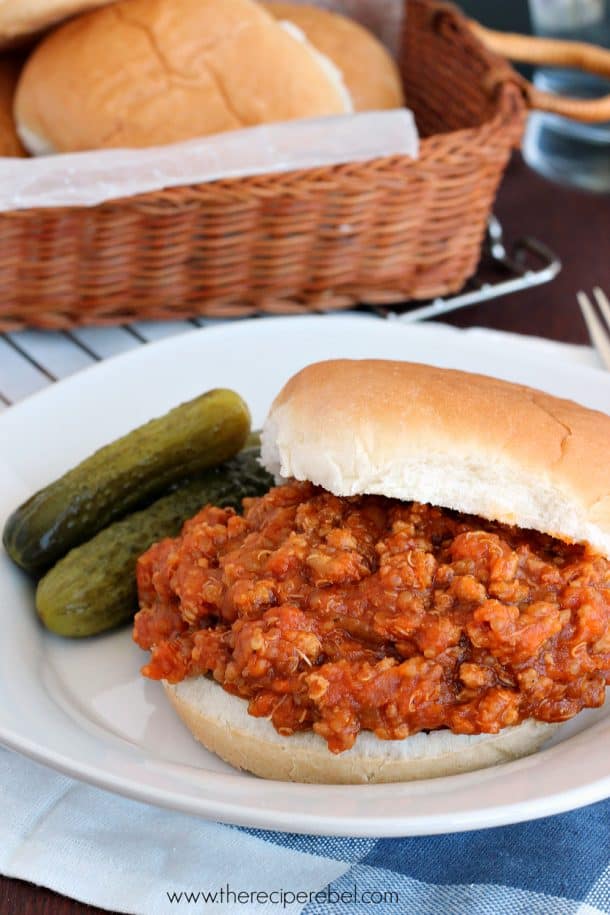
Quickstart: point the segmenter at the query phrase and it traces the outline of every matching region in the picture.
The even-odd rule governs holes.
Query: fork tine
[[[610,333],[603,325],[586,294],[582,291],[578,293],[577,298],[592,341],[606,367],[610,369]]]
[[[599,287],[597,287],[592,291],[610,333],[610,302],[604,291]]]

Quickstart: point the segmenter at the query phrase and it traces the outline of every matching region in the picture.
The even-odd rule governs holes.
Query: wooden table
[[[457,326],[484,326],[526,334],[534,334],[568,342],[585,343],[589,340],[576,303],[576,291],[599,284],[610,291],[610,198],[593,196],[556,187],[530,172],[519,159],[515,159],[510,168],[499,197],[496,212],[503,224],[508,240],[528,234],[546,242],[562,259],[564,268],[560,276],[552,284],[479,306],[468,308],[444,319]],[[80,904],[49,891],[19,881],[0,878],[0,912],[4,915],[23,915],[30,912],[40,915],[88,915],[102,910]]]

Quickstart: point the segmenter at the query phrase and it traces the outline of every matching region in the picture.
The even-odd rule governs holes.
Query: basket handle
[[[610,79],[610,51],[587,43],[522,35],[491,30],[471,20],[469,24],[476,37],[490,50],[514,61],[531,64],[570,67]],[[531,109],[557,114],[579,121],[594,123],[610,121],[610,95],[597,99],[582,100],[564,97],[540,90],[523,78],[518,77]]]

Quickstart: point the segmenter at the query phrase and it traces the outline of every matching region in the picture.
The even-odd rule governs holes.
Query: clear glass
[[[552,115],[535,114],[530,118],[524,145],[524,155],[530,166],[553,180],[601,193],[610,193],[610,124],[585,125]],[[583,41],[610,48],[610,0],[529,0],[534,28],[538,35]],[[535,72],[534,83],[541,89],[563,95],[584,98],[596,98],[610,93],[610,81],[573,70],[544,68]]]

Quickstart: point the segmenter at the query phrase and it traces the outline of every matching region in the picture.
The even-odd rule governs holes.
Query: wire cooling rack
[[[560,259],[546,244],[528,236],[519,239],[509,248],[504,239],[503,229],[496,217],[492,216],[489,221],[487,235],[480,264],[476,274],[459,294],[415,305],[406,302],[404,306],[388,306],[374,309],[383,317],[395,316],[406,322],[420,321],[444,315],[458,309],[492,300],[550,282],[558,275],[562,267]]]

